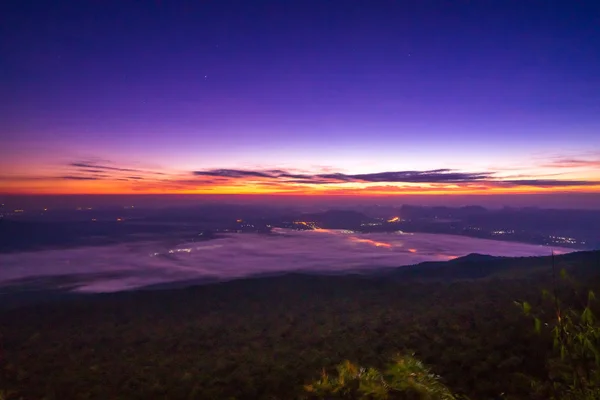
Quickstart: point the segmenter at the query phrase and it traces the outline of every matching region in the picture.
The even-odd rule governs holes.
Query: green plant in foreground
[[[439,377],[431,372],[423,363],[412,356],[399,356],[382,372],[374,368],[366,368],[360,367],[347,360],[336,367],[337,376],[330,376],[324,370],[319,380],[305,386],[305,390],[309,393],[312,398],[327,399],[371,399],[375,400],[388,399],[452,400],[457,399],[441,381]]]
[[[534,382],[534,387],[545,398],[567,400],[600,400],[600,323],[592,311],[595,296],[593,290],[588,292],[586,301],[582,302],[580,307],[573,307],[567,305],[557,296],[556,284],[552,293],[544,290],[543,297],[551,302],[552,318],[545,318],[539,313],[534,312],[528,302],[517,303],[522,309],[524,314],[533,318],[536,332],[541,334],[548,330],[552,338],[555,356],[548,361],[548,368],[549,380],[545,383]],[[564,280],[569,280],[566,272],[562,270],[561,274]],[[577,291],[573,289],[574,296],[578,298]]]

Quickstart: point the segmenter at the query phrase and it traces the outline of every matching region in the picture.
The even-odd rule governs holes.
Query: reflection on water
[[[256,274],[289,271],[338,271],[402,266],[427,261],[439,261],[451,259],[472,253],[509,256],[550,255],[550,249],[543,246],[472,238],[452,235],[389,233],[359,234],[350,231],[318,229],[307,231],[276,229],[271,235],[249,234],[234,234],[208,242],[194,243],[183,243],[175,247],[168,247],[162,242],[150,242],[105,246],[6,254],[0,255],[0,284],[12,284],[35,277],[39,280],[54,277],[51,281],[57,286],[61,280],[56,277],[68,277],[69,287],[77,286],[76,290],[96,292],[124,290],[159,283],[201,278],[228,279]],[[572,250],[553,248],[556,253],[567,252]]]

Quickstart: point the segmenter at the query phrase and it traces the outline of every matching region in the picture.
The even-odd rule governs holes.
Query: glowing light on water
[[[392,244],[384,242],[381,242],[369,239],[360,238],[356,237],[352,237],[349,239],[353,242],[370,244],[376,247],[382,247],[391,248]]]

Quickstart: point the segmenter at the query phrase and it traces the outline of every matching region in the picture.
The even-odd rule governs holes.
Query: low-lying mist
[[[58,287],[87,292],[109,292],[133,289],[155,284],[191,280],[223,280],[268,273],[306,271],[327,273],[350,271],[366,271],[383,267],[393,267],[415,264],[426,261],[444,261],[474,253],[502,256],[524,256],[549,255],[552,249],[544,246],[447,235],[417,233],[409,234],[400,232],[390,233],[362,234],[338,230],[320,230],[302,231],[275,229],[272,234],[231,234],[209,241],[189,242],[171,246],[163,241],[138,242],[106,246],[82,247],[64,250],[49,250],[4,254],[0,255],[0,288],[39,288]],[[570,249],[553,248],[558,254],[574,250]]]

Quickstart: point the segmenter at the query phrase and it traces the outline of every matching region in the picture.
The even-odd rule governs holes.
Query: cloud
[[[74,167],[83,168],[89,170],[106,170],[113,171],[132,172],[139,171],[135,169],[123,168],[113,167],[101,165],[94,164],[80,163],[74,162],[76,163],[70,163],[69,165]]]
[[[212,169],[191,172],[195,176],[208,176],[228,180],[226,185],[241,185],[246,178],[260,178],[258,182],[254,180],[253,184],[260,184],[285,187],[287,185],[334,185],[348,183],[372,183],[393,184],[397,183],[416,184],[441,185],[436,190],[447,188],[451,190],[456,187],[485,190],[496,187],[519,187],[558,188],[584,186],[598,186],[600,182],[583,180],[536,179],[525,175],[520,175],[524,178],[530,177],[530,179],[518,179],[496,178],[496,172],[465,172],[449,169],[438,169],[419,171],[392,171],[361,174],[348,174],[336,172],[321,174],[309,174],[293,173],[283,170]]]
[[[106,171],[107,170],[99,169],[82,169],[81,172],[92,173],[105,173]]]
[[[317,178],[313,178],[309,180],[303,179],[290,179],[282,181],[280,182],[283,183],[304,184],[322,185],[323,184],[338,184],[341,182],[336,180],[319,179]]]
[[[546,167],[557,168],[600,168],[600,159],[574,159],[559,159],[545,165]]]
[[[214,169],[216,170],[193,171],[192,174],[198,176],[208,176],[219,177],[236,178],[253,177],[270,178],[274,178],[278,176],[276,173],[280,171],[277,170],[268,172],[266,172],[247,170],[223,169]]]
[[[296,174],[281,170],[269,170],[265,171],[249,170],[217,169],[212,170],[194,171],[191,173],[197,176],[207,176],[233,178],[244,178],[251,177],[277,179],[282,178],[291,178],[287,182],[314,184],[355,182],[359,183],[370,182],[417,183],[459,182],[483,180],[490,178],[492,174],[487,172],[469,173],[455,171],[447,169],[439,169],[423,171],[407,171],[385,172],[365,174],[353,174],[333,173],[310,175],[312,174]]]
[[[302,174],[295,174],[284,172],[282,171],[279,175],[278,173],[278,177],[295,179],[302,180],[310,180],[312,177],[312,175]]]
[[[66,175],[68,176],[63,176],[59,177],[59,179],[68,180],[98,180],[102,179],[101,177],[89,176],[80,176]]]
[[[417,183],[446,183],[469,182],[485,180],[490,178],[493,174],[486,172],[473,173],[457,172],[446,169],[436,169],[438,170],[420,171],[382,172],[378,173],[354,175],[345,175],[354,181],[373,182]]]
[[[117,166],[105,165],[110,161],[104,161],[103,163],[91,162],[72,162],[65,165],[70,169],[63,174],[65,175],[49,177],[45,179],[73,180],[88,181],[100,180],[124,182],[140,182],[148,180],[154,180],[157,182],[161,182],[165,180],[160,178],[167,175],[163,172],[149,171],[140,169],[121,167]]]
[[[277,193],[360,194],[376,193],[387,194],[414,192],[431,193],[454,193],[482,191],[490,192],[494,191],[535,190],[583,190],[578,188],[600,188],[600,181],[592,180],[568,180],[552,179],[552,174],[532,175],[514,174],[510,176],[501,176],[502,170],[494,171],[463,171],[445,168],[426,170],[387,171],[358,174],[351,174],[330,170],[311,173],[295,169],[264,168],[246,169],[222,168],[190,171],[168,174],[109,165],[107,161],[102,163],[90,162],[73,162],[66,165],[71,169],[46,177],[0,177],[0,182],[44,180],[67,180],[96,181],[100,180],[118,182],[120,190],[140,192],[168,192],[243,193]],[[562,160],[563,165],[584,164],[582,160]]]
[[[92,163],[84,162],[73,162],[68,164],[70,166],[79,168],[87,172],[104,172],[108,171],[121,172],[127,172],[146,173],[158,175],[165,175],[164,173],[160,172],[143,170],[143,169],[126,168],[120,167],[109,166],[101,164]]]
[[[583,186],[593,186],[600,185],[600,182],[588,181],[573,181],[563,180],[541,179],[524,179],[522,180],[504,180],[498,182],[505,184],[519,186],[546,187],[560,187]]]

